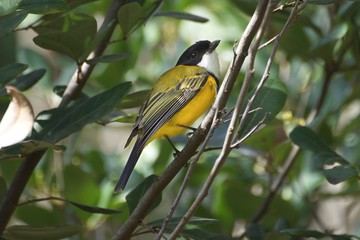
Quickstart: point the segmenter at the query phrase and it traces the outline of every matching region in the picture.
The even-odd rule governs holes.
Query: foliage
[[[0,214],[8,212],[6,200],[13,192],[12,185],[21,179],[24,189],[17,187],[21,198],[9,221],[0,215],[1,239],[111,239],[121,226],[125,226],[149,187],[174,159],[172,149],[166,141],[159,140],[146,147],[125,191],[119,194],[113,194],[114,185],[130,152],[123,149],[139,107],[146,98],[154,80],[163,72],[173,66],[180,53],[188,46],[199,39],[222,40],[218,49],[223,77],[230,65],[239,39],[253,13],[258,1],[201,1],[128,0],[124,1],[62,0],[0,0],[0,109],[3,114],[10,103],[5,86],[10,85],[23,92],[34,109],[35,123],[32,132],[25,141],[0,149]],[[359,239],[359,210],[356,203],[359,190],[360,128],[360,83],[360,1],[330,0],[301,1],[298,13],[280,40],[268,76],[265,70],[277,41],[271,40],[281,32],[297,1],[279,1],[269,19],[256,56],[252,80],[238,116],[231,151],[216,177],[205,199],[181,232],[182,239],[232,239],[236,237],[252,239],[296,239],[300,238]],[[149,206],[146,216],[133,234],[154,239],[165,221],[169,222],[163,233],[166,237],[173,233],[187,211],[200,194],[202,188],[222,150],[227,131],[250,62],[248,58],[231,90],[225,109],[220,109],[221,117],[212,136],[194,169],[172,218],[167,219],[167,215],[179,191],[187,170],[192,168],[191,161]],[[28,169],[32,177],[15,177],[38,152],[40,156],[33,169]],[[175,145],[180,149],[190,140],[184,136],[174,138]],[[243,122],[239,122],[255,92],[257,94]],[[260,81],[264,76],[269,78],[262,87]]]

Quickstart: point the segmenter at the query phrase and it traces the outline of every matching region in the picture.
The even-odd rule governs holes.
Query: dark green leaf
[[[11,80],[24,71],[29,67],[25,64],[15,63],[1,67],[0,70],[0,84],[4,86]]]
[[[27,15],[27,13],[23,11],[18,11],[4,16],[0,16],[0,37],[5,35],[12,31],[14,29],[24,20]]]
[[[51,14],[64,12],[68,10],[69,10],[69,6],[67,4],[64,0],[22,0],[19,5],[18,8],[24,10],[25,10],[30,13],[37,14]]]
[[[40,240],[59,239],[66,238],[72,236],[81,232],[83,227],[75,225],[69,225],[53,227],[36,227],[28,226],[14,225],[16,226],[11,226],[6,229],[6,233],[4,235],[5,238],[14,239]]]
[[[135,92],[128,95],[117,105],[117,109],[128,109],[132,108],[139,107],[145,102],[148,96],[149,96],[150,90],[144,90],[136,92]]]
[[[81,130],[86,125],[94,122],[108,113],[114,108],[118,101],[124,97],[130,89],[131,85],[129,82],[124,82],[102,93],[88,99],[76,101],[71,105],[64,108],[58,108],[43,112],[38,115],[36,119],[37,122],[41,127],[38,132],[34,132],[30,139],[42,140],[52,143],[55,143],[63,139],[71,134]]]
[[[42,141],[26,140],[15,144],[1,149],[0,161],[1,160],[23,158],[32,153],[36,151],[43,150],[49,148],[60,151],[64,151],[65,147],[61,145],[57,145]]]
[[[108,124],[112,122],[129,123],[134,123],[136,118],[138,114],[133,114],[129,115],[124,113],[121,111],[114,111],[102,118],[98,121],[99,124],[104,125]]]
[[[327,180],[332,184],[337,184],[344,181],[348,180],[348,179],[358,175],[358,172],[356,168],[352,166],[347,165],[343,166],[336,166],[330,169],[328,169],[324,170],[324,174]]]
[[[349,30],[349,28],[348,24],[344,23],[335,26],[330,33],[326,35],[322,38],[316,44],[311,51],[311,54],[316,57],[321,57],[324,59],[328,59],[332,57],[334,51],[334,47],[337,41],[343,38]]]
[[[220,222],[216,219],[207,218],[197,217],[190,217],[192,218],[188,221],[187,225],[192,225],[197,226],[211,224],[217,223]],[[168,223],[168,228],[170,229],[174,229],[178,224],[181,221],[182,217],[172,217]],[[147,224],[150,227],[160,227],[162,224],[164,220],[165,219],[161,219],[154,221]]]
[[[155,16],[162,16],[175,18],[177,19],[188,20],[196,22],[204,23],[208,21],[209,21],[209,19],[195,15],[188,13],[184,12],[170,11],[158,11]]]
[[[269,240],[288,240],[288,237],[284,236],[286,235],[280,234],[281,233],[274,231],[272,231],[266,234],[266,238],[264,239]]]
[[[28,89],[38,82],[44,75],[46,71],[44,70],[46,69],[38,69],[40,70],[36,70],[24,75],[20,76],[13,81],[9,82],[8,84],[15,87],[21,91],[24,91]],[[5,87],[1,86],[0,89],[0,96],[5,96],[7,95]]]
[[[290,139],[297,145],[304,149],[314,152],[322,152],[327,151],[330,149],[329,148],[325,142],[313,131],[310,128],[302,126],[296,126],[290,134]]]
[[[55,86],[53,90],[54,93],[60,97],[62,97],[65,91],[67,86],[62,85],[60,86]],[[84,93],[82,91],[78,97],[78,99],[86,99],[90,97],[88,96]]]
[[[43,28],[39,27],[36,29],[41,32],[38,36],[33,39],[36,44],[41,47],[46,49],[51,50],[62,53],[72,58],[76,61],[81,62],[84,54],[92,43],[93,40],[96,33],[97,25],[96,20],[91,16],[86,15],[78,13],[79,14],[67,14],[64,19],[53,21],[48,22]],[[56,30],[60,28],[63,30]],[[54,28],[51,27],[55,24]]]
[[[81,5],[82,5],[93,2],[98,1],[96,0],[67,0],[67,2],[70,8],[72,9]]]
[[[282,230],[281,233],[289,235],[293,237],[311,238],[322,239],[326,238],[327,239],[329,238],[335,240],[347,240],[360,239],[359,237],[353,235],[343,234],[332,234],[320,232],[315,230],[297,229],[284,229],[286,230]]]
[[[308,2],[309,4],[322,5],[326,5],[334,3],[337,3],[341,1],[339,0],[309,0]]]
[[[323,165],[328,164],[332,164],[336,162],[343,164],[347,164],[349,163],[335,152],[331,150],[323,140],[313,131],[310,128],[302,126],[297,126],[292,131],[289,136],[292,141],[301,148],[314,152],[319,159],[323,164]]]
[[[49,198],[36,199],[32,200],[29,202],[27,202],[20,205],[23,206],[26,204],[32,203],[39,202],[54,200],[72,204],[73,205],[78,208],[86,212],[92,213],[103,214],[116,214],[120,213],[120,211],[111,209],[96,207],[83,204],[72,201],[58,197],[47,197]]]
[[[94,64],[99,63],[109,63],[121,60],[127,58],[132,54],[130,53],[119,53],[121,54],[108,55],[102,56],[95,58],[93,58],[85,61],[90,65]]]
[[[150,187],[154,181],[158,178],[156,175],[152,175],[148,177],[142,182],[126,196],[126,201],[128,205],[129,210],[130,214],[135,208],[146,192]],[[161,200],[161,195],[159,195],[148,210],[147,209],[147,214],[148,214],[153,210],[160,204]]]
[[[255,223],[253,224],[249,224],[247,227],[247,235],[249,239],[250,240],[264,240],[265,238],[265,232],[263,228],[260,224]]]
[[[253,104],[250,110],[255,110],[251,113],[250,113],[245,121],[244,126],[242,130],[240,135],[243,136],[247,133],[259,123],[266,116],[264,123],[265,124],[273,120],[276,116],[282,109],[285,103],[287,95],[287,91],[285,85],[281,81],[277,80],[269,80],[260,91]],[[253,95],[254,91],[249,94],[248,100]],[[246,104],[249,101],[245,101]],[[244,105],[243,109],[244,111],[245,107]]]
[[[232,240],[236,239],[228,236],[227,236],[215,234],[198,228],[194,228],[192,229],[184,229],[181,233],[181,237],[182,235],[185,239],[208,240]]]
[[[294,237],[304,237],[311,238],[309,237],[318,238],[316,239],[322,238],[328,236],[327,234],[317,231],[313,230],[299,229],[286,229],[279,231],[284,234],[287,234]]]
[[[131,2],[124,5],[119,9],[118,14],[117,13],[118,22],[122,30],[124,37],[127,37],[138,23],[141,18],[142,14],[142,8],[140,4],[136,2]]]
[[[123,36],[125,39],[133,32],[146,22],[151,16],[155,15],[158,10],[162,4],[163,0],[155,0],[153,1],[142,1],[144,2],[136,1],[129,1],[123,6],[119,10],[117,16],[118,22],[122,30]]]
[[[84,62],[89,55],[107,35],[112,28],[113,24],[115,20],[112,21],[109,21],[105,27],[105,25],[101,28],[99,30],[96,34],[94,38],[91,42],[86,48],[83,53],[80,60]],[[102,23],[104,24],[106,23]]]
[[[0,199],[4,199],[5,193],[6,195],[7,189],[6,182],[4,178],[0,176]]]
[[[112,209],[103,208],[86,205],[82,204],[67,200],[65,200],[65,201],[70,203],[75,206],[86,212],[92,213],[103,214],[117,214],[121,212],[121,211],[116,210]]]

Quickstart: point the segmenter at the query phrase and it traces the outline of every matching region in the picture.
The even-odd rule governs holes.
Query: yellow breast
[[[166,123],[149,139],[148,143],[157,138],[163,137],[165,135],[172,137],[181,134],[187,129],[178,125],[191,126],[212,104],[216,96],[217,92],[217,83],[215,79],[212,75],[209,75],[207,81],[200,91],[196,95],[191,101],[178,112]]]

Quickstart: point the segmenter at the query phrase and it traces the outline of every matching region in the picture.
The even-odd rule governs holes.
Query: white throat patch
[[[196,65],[204,68],[208,70],[207,71],[213,74],[218,80],[220,76],[220,69],[218,55],[215,50],[213,52],[209,53],[205,53],[202,58],[201,62],[200,62]]]

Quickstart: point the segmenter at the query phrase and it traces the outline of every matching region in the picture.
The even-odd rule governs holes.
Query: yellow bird
[[[175,67],[170,69],[160,76],[152,89],[148,98],[140,109],[132,131],[125,146],[126,148],[134,136],[137,135],[137,139],[124,169],[115,187],[115,193],[124,189],[140,155],[145,146],[155,139],[162,137],[172,137],[181,134],[199,118],[212,104],[216,96],[219,84],[219,61],[218,56],[215,50],[221,40],[217,40],[212,42],[206,40],[197,42],[188,48],[180,57]]]

